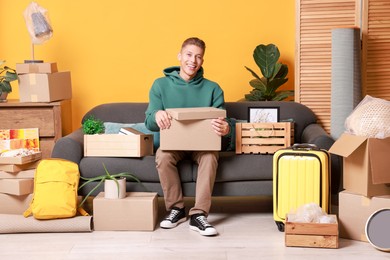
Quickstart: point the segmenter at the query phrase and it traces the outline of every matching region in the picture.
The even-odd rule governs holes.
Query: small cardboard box
[[[183,108],[165,109],[172,116],[171,127],[160,131],[160,149],[165,150],[176,150],[205,151],[217,151],[221,150],[221,137],[216,134],[212,128],[211,123],[212,119],[220,117],[226,117],[226,112],[225,110],[212,107],[200,107],[196,108]]]
[[[334,223],[306,223],[290,222],[287,215],[286,219],[285,232],[285,245],[293,247],[305,247],[328,248],[338,248],[338,239],[339,235],[338,228],[338,222]]]
[[[24,195],[33,193],[34,183],[34,179],[0,179],[0,193],[5,193],[13,195]]]
[[[39,162],[40,161],[35,161],[28,163],[19,165],[13,164],[0,164],[0,172],[4,172],[13,173],[16,175],[16,173],[18,173],[22,171],[32,170],[36,168]]]
[[[32,199],[33,195],[33,194],[22,195],[20,196],[13,195],[0,193],[0,199],[1,205],[0,210],[0,214],[23,214],[25,210],[27,210]]]
[[[153,155],[153,134],[146,134],[140,132],[134,135],[110,134],[84,135],[84,156],[111,157],[140,157],[149,155]]]
[[[344,187],[348,192],[359,194],[370,197],[390,194],[390,186],[385,185],[390,182],[390,178],[388,162],[388,155],[390,151],[390,138],[383,139],[369,138],[344,133],[333,145],[328,152],[344,157],[343,170],[343,181]]]
[[[70,72],[57,72],[49,74],[41,74],[35,73],[25,74],[19,75],[19,88],[20,102],[49,102],[68,99],[72,98],[71,76]]]
[[[57,65],[57,63],[17,63],[16,66],[16,70],[17,74],[37,73],[53,73],[58,72]]]
[[[123,199],[106,199],[103,192],[100,192],[93,200],[93,212],[94,230],[99,231],[123,231],[127,230],[140,231],[153,231],[155,228],[158,216],[158,200],[157,193],[149,192],[128,192],[126,197]]]
[[[34,178],[35,174],[35,169],[30,169],[28,170],[24,170],[17,172],[13,172],[1,171],[0,169],[0,179],[29,179]]]
[[[356,194],[351,193],[347,191],[343,191],[339,193],[339,213],[338,213],[340,225],[340,237],[343,238],[355,240],[368,242],[365,232],[366,223],[369,217],[375,212],[380,209],[385,208],[390,208],[390,195],[377,196],[370,198],[362,195]],[[389,221],[386,225],[390,224],[390,219]]]
[[[279,122],[277,123],[236,123],[236,154],[251,154],[249,153],[258,154],[274,154],[278,150],[284,148],[290,147],[294,142],[294,124],[290,122]]]
[[[36,152],[36,153],[25,156],[9,157],[0,157],[0,164],[8,164],[22,165],[28,163],[37,161],[41,159],[42,153],[40,152]]]

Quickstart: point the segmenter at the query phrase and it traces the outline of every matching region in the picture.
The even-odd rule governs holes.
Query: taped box
[[[23,74],[19,75],[19,90],[20,102],[49,102],[68,99],[72,98],[71,76],[69,72],[56,72],[54,73],[45,74],[43,73],[35,73]]]
[[[41,62],[39,63],[17,63],[16,66],[16,70],[17,74],[37,73],[53,73],[58,71],[57,67],[57,63],[45,63]]]
[[[141,132],[134,130],[135,134],[130,135],[114,134],[104,134],[88,135],[84,135],[84,156],[109,157],[140,157],[149,155],[153,155],[153,134],[145,134]]]
[[[129,230],[140,231],[154,231],[158,217],[158,202],[157,193],[149,192],[128,192],[126,197],[122,199],[108,199],[104,198],[104,192],[100,192],[93,200],[93,212],[94,230],[99,231],[125,231]]]
[[[236,123],[236,154],[273,154],[280,149],[289,147],[293,144],[294,140],[294,124],[291,122],[277,122],[273,123]]]
[[[338,221],[335,223],[310,223],[290,222],[288,213],[286,218],[285,233],[285,245],[289,247],[304,247],[327,248],[338,248],[339,233],[338,230]]]

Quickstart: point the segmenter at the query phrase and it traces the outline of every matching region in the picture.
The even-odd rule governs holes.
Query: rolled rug
[[[46,233],[55,232],[53,233],[62,232],[92,232],[92,216],[78,216],[71,218],[62,219],[42,220],[38,220],[33,217],[26,218],[22,215],[10,214],[0,214],[0,234],[19,233]]]

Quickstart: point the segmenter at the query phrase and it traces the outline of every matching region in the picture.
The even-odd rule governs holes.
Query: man
[[[209,107],[224,108],[224,93],[218,84],[203,77],[203,59],[205,51],[205,43],[198,38],[192,37],[183,42],[178,58],[181,66],[169,67],[164,70],[165,77],[155,80],[149,93],[149,105],[146,111],[145,125],[152,131],[158,131],[169,128],[171,124],[171,117],[164,109],[171,108],[194,107]],[[158,149],[156,153],[156,165],[163,190],[166,209],[171,213],[160,223],[160,227],[170,229],[187,220],[186,216],[180,178],[177,168],[177,163],[185,157],[189,157],[198,163],[198,175],[196,183],[196,190],[195,205],[189,210],[190,222],[190,228],[206,236],[217,235],[217,231],[207,220],[211,204],[211,197],[216,175],[219,155],[217,151],[165,151]],[[212,120],[211,126],[218,136],[229,135],[230,127],[227,121],[223,117]]]

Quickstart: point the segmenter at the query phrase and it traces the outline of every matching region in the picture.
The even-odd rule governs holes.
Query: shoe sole
[[[175,223],[172,223],[167,221],[167,225],[162,224],[162,222],[160,223],[160,227],[166,229],[170,229],[175,227],[179,224],[184,222],[188,219],[186,218],[186,217],[179,220]]]
[[[189,226],[191,230],[199,232],[201,235],[206,236],[214,236],[218,234],[218,232],[213,228],[214,229],[209,228],[205,230],[201,230],[197,227],[195,226],[191,226],[191,225]]]

